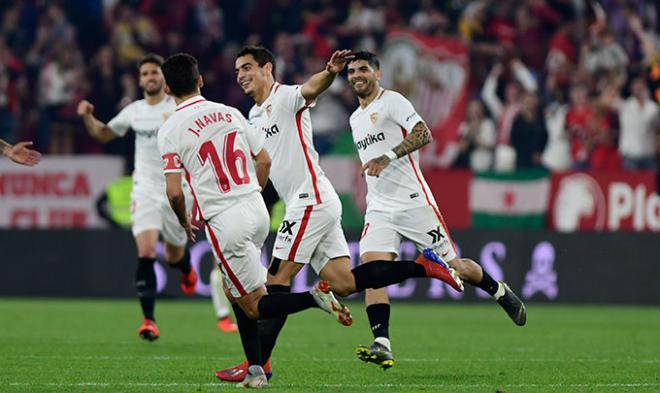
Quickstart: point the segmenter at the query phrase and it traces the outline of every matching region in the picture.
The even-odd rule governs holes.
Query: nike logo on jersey
[[[357,149],[360,150],[366,150],[368,146],[378,142],[383,141],[385,140],[385,136],[383,132],[374,135],[372,134],[367,134],[363,139],[359,140],[356,144]]]
[[[276,126],[278,125],[273,125],[273,126],[269,128],[267,127],[262,127],[262,129],[265,133],[266,134],[266,138],[268,138],[275,135],[279,133],[279,128]]]
[[[408,122],[412,117],[416,115],[416,112],[413,112],[413,113],[406,117],[405,121]]]

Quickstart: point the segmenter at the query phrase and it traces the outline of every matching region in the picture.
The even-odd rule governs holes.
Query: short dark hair
[[[198,68],[198,63],[195,57],[189,54],[183,53],[178,53],[171,56],[163,63],[162,68],[166,83],[174,96],[181,97],[195,92],[197,88],[197,82],[200,74]]]
[[[140,58],[137,64],[138,71],[140,69],[142,65],[149,63],[151,63],[156,65],[161,68],[164,62],[164,61],[163,57],[157,54],[153,53],[148,53]]]
[[[380,70],[380,62],[377,56],[373,53],[366,51],[359,51],[353,53],[353,57],[348,64],[352,63],[352,62],[360,60],[364,60],[368,62],[371,67],[375,70]]]
[[[236,56],[237,60],[240,57],[248,55],[252,55],[259,66],[262,67],[267,63],[272,63],[272,73],[275,74],[276,65],[274,56],[271,51],[261,46],[247,46],[242,49]]]

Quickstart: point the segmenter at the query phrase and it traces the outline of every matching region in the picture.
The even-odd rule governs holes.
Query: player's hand
[[[350,60],[354,57],[351,50],[340,50],[334,52],[331,57],[326,66],[326,71],[331,73],[336,74],[342,71],[345,67],[349,60]]]
[[[362,166],[362,170],[363,174],[366,170],[366,174],[370,176],[374,176],[378,177],[381,173],[390,163],[390,159],[385,155],[370,160]]]
[[[191,218],[192,217],[188,216],[186,222],[181,224],[186,232],[187,238],[193,243],[197,242],[196,241],[196,236],[195,231],[199,231],[199,227],[194,224],[191,223]]]
[[[20,142],[15,145],[4,150],[4,154],[8,157],[13,161],[19,164],[28,166],[32,166],[37,165],[40,161],[42,154],[27,147],[33,145],[33,142]]]
[[[77,107],[77,114],[82,117],[84,116],[91,115],[94,111],[95,108],[93,104],[86,100],[81,100],[83,101],[80,101]]]

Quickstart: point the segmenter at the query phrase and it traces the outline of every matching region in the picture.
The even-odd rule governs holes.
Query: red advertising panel
[[[434,196],[445,221],[450,229],[466,229],[470,227],[471,221],[471,216],[469,206],[469,197],[470,183],[473,176],[471,171],[451,170],[425,170],[424,173],[425,178]]]
[[[605,231],[660,231],[660,198],[657,194],[655,173],[650,171],[630,172],[557,173],[552,175],[551,194],[548,221],[551,229],[555,229],[561,232],[570,232],[586,230]]]

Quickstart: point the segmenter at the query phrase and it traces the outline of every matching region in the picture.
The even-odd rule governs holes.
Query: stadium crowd
[[[197,56],[205,79],[204,96],[246,110],[252,105],[235,82],[234,63],[236,54],[244,44],[263,44],[276,54],[278,80],[296,84],[323,67],[333,50],[340,48],[365,49],[378,53],[390,28],[406,28],[431,36],[460,37],[468,47],[470,55],[470,99],[466,117],[460,129],[454,166],[477,170],[545,167],[551,170],[582,169],[655,169],[658,164],[660,84],[660,4],[652,0],[456,0],[452,1],[356,0],[178,0],[13,0],[0,2],[0,138],[10,141],[33,140],[42,152],[53,154],[106,153],[122,155],[132,161],[133,140],[124,137],[104,146],[90,140],[76,114],[76,104],[84,97],[95,103],[98,119],[108,121],[119,109],[139,97],[134,64],[141,55],[152,51],[166,56],[183,50]],[[348,118],[357,104],[345,81],[341,77],[319,101],[314,114],[315,143],[321,154],[330,151],[338,134],[349,133]]]

